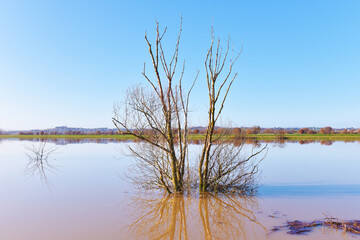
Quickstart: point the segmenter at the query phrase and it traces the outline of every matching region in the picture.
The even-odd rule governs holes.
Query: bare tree
[[[146,73],[144,64],[143,76],[148,83],[148,87],[138,86],[134,87],[128,91],[124,102],[115,106],[113,122],[120,133],[131,135],[142,142],[130,148],[131,155],[136,158],[137,163],[131,171],[136,174],[131,177],[139,185],[146,188],[164,188],[168,193],[183,192],[185,187],[194,185],[194,171],[187,168],[189,164],[187,160],[188,152],[188,138],[189,132],[188,128],[189,96],[197,78],[192,83],[188,91],[184,93],[182,85],[184,70],[184,63],[179,74],[175,75],[178,70],[178,57],[181,32],[181,26],[172,57],[168,60],[165,56],[162,43],[166,30],[161,31],[157,22],[155,45],[151,44],[145,32],[145,37],[152,63],[152,77]],[[233,51],[230,51],[230,38],[224,53],[220,45],[220,39],[215,44],[215,38],[212,30],[212,41],[205,60],[206,75],[209,98],[208,123],[198,167],[198,183],[200,191],[218,191],[237,190],[250,193],[255,189],[247,186],[254,183],[254,177],[257,171],[258,164],[252,164],[251,160],[265,149],[266,147],[245,157],[241,154],[242,144],[228,144],[227,139],[229,128],[225,128],[215,131],[215,127],[223,109],[229,91],[238,73],[233,74],[233,66],[240,54],[233,56]]]
[[[131,89],[127,92],[126,100],[122,103],[114,107],[114,114],[113,121],[119,132],[132,135],[137,139],[142,140],[144,144],[143,149],[129,148],[136,158],[147,166],[147,171],[152,173],[151,177],[156,177],[150,181],[157,183],[152,187],[159,187],[164,189],[169,193],[183,191],[184,183],[185,168],[187,156],[188,136],[188,107],[190,92],[196,80],[196,77],[188,92],[184,93],[182,84],[185,62],[180,70],[180,74],[174,75],[178,70],[178,60],[179,46],[182,27],[180,28],[175,48],[170,61],[166,58],[163,48],[162,41],[167,29],[160,31],[158,22],[156,25],[156,37],[154,47],[145,32],[145,39],[148,46],[149,52],[151,58],[154,75],[154,80],[146,73],[144,64],[143,76],[149,85],[149,88],[138,86]]]
[[[257,164],[248,167],[251,159],[263,151],[266,147],[255,153],[251,153],[250,157],[241,158],[241,151],[242,147],[227,144],[226,136],[230,134],[215,134],[215,127],[220,116],[230,89],[238,74],[233,72],[233,68],[234,64],[240,55],[241,51],[234,56],[232,49],[230,52],[230,37],[227,42],[227,46],[224,51],[220,45],[220,38],[215,44],[215,38],[212,28],[211,43],[205,61],[206,76],[209,100],[208,120],[208,124],[205,136],[205,140],[199,162],[198,170],[199,178],[199,191],[226,191],[230,189],[235,190],[248,191],[247,187],[257,171]]]

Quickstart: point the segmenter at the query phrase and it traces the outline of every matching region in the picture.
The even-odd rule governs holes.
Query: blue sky
[[[144,36],[145,29],[150,37],[154,37],[155,19],[169,28],[164,40],[169,50],[174,46],[180,22],[180,14],[183,18],[183,29],[180,47],[180,60],[186,59],[185,80],[190,83],[199,69],[200,75],[192,96],[191,112],[191,125],[202,125],[206,124],[207,102],[204,62],[207,49],[210,42],[210,31],[212,22],[216,34],[225,43],[229,34],[238,51],[243,44],[243,52],[234,68],[239,75],[229,95],[223,114],[223,122],[231,121],[233,126],[292,127],[316,126],[349,127],[360,127],[360,78],[360,1],[164,1],[25,1],[0,1],[0,129],[22,129],[47,128],[62,125],[78,127],[113,127],[111,121],[113,104],[123,99],[126,89],[138,83],[146,84],[141,75],[144,62],[150,63]]]

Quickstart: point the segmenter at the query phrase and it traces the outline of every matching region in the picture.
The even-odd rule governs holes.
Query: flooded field
[[[47,156],[41,164],[34,160],[37,156],[34,152],[41,147],[42,142],[13,140],[2,140],[0,146],[0,238],[16,240],[25,239],[155,239],[360,239],[356,234],[348,234],[330,227],[319,226],[301,235],[290,235],[285,227],[273,232],[274,226],[284,226],[287,222],[296,220],[305,221],[322,220],[326,218],[335,218],[339,220],[360,220],[360,209],[357,205],[360,201],[360,146],[358,142],[347,143],[335,142],[331,144],[311,143],[307,144],[291,143],[269,143],[267,156],[261,163],[258,178],[260,184],[259,193],[256,197],[243,197],[228,195],[205,195],[171,196],[158,192],[136,189],[124,175],[134,160],[121,154],[132,142],[99,141],[95,142],[77,141],[70,142],[62,141],[46,143]],[[192,155],[197,153],[197,145],[191,145]]]

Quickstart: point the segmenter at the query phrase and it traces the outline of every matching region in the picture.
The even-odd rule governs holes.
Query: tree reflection
[[[329,146],[333,144],[333,141],[329,140],[322,140],[321,143],[321,145],[324,145]]]
[[[51,163],[50,156],[52,154],[57,150],[57,147],[54,147],[48,146],[46,141],[43,142],[38,143],[40,144],[34,144],[30,147],[26,147],[26,151],[25,154],[27,155],[28,161],[28,162],[25,168],[25,173],[29,174],[33,176],[38,175],[41,180],[44,183],[49,187],[49,183],[47,175],[50,172],[55,172],[57,171],[57,167],[53,164]]]
[[[253,212],[257,207],[257,203],[256,198],[233,195],[223,195],[219,196],[210,194],[202,194],[201,196],[195,197],[179,195],[165,195],[161,198],[139,198],[134,201],[132,207],[136,212],[131,213],[139,216],[136,221],[129,226],[130,230],[136,237],[136,239],[249,239],[253,235],[259,234],[259,229],[266,233],[266,228],[257,222],[256,218]]]

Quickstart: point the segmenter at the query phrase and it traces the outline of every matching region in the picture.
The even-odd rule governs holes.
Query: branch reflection
[[[28,162],[25,168],[25,173],[34,176],[36,175],[39,176],[40,180],[44,183],[49,187],[49,183],[47,174],[50,172],[54,172],[58,171],[56,165],[52,164],[50,158],[51,154],[53,154],[57,149],[57,147],[53,146],[48,146],[46,141],[45,141],[38,144],[34,144],[30,147],[25,147],[26,149],[25,153],[28,159]]]
[[[133,203],[132,209],[135,209],[133,214],[140,217],[129,226],[129,230],[134,234],[136,239],[252,239],[258,235],[266,233],[267,230],[257,221],[253,211],[257,209],[257,202],[255,197],[243,197],[232,195],[224,195],[218,196],[210,194],[203,194],[199,197],[195,197],[179,195],[164,195],[163,198],[138,198]]]

